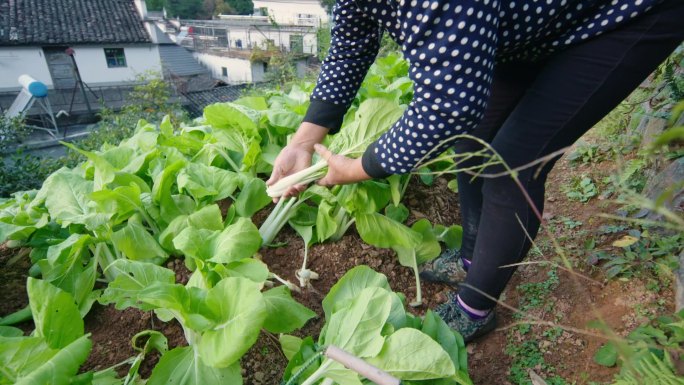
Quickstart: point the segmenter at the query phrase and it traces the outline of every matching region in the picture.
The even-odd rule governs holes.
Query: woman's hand
[[[310,123],[302,123],[289,144],[280,152],[275,161],[272,174],[266,183],[269,187],[282,178],[295,173],[308,167],[311,165],[311,160],[314,149],[314,144],[321,142],[327,133],[327,128]],[[297,195],[306,189],[306,185],[296,185],[287,190],[283,196],[285,198],[291,197]],[[274,198],[274,203],[279,199]]]
[[[275,161],[271,176],[266,182],[267,186],[270,186],[282,178],[295,173],[308,167],[311,165],[312,151],[304,146],[296,144],[290,144],[282,149]],[[283,195],[284,198],[295,196],[302,192],[307,187],[304,185],[296,185],[289,188]]]
[[[316,183],[320,185],[329,186],[354,183],[371,179],[371,177],[363,170],[361,158],[353,159],[340,155],[334,154],[321,144],[316,144],[314,147],[315,151],[328,162],[328,171],[326,175]]]

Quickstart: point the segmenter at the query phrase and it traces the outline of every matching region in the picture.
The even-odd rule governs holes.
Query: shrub
[[[96,150],[106,143],[114,145],[131,136],[140,118],[152,122],[160,121],[164,116],[169,115],[174,126],[189,119],[185,112],[178,103],[171,101],[171,87],[161,78],[149,73],[137,77],[139,84],[128,94],[128,103],[119,112],[103,107],[100,113],[100,120],[90,134],[75,144],[83,150]],[[0,160],[0,197],[6,197],[15,192],[39,188],[47,176],[63,166],[73,167],[85,159],[81,154],[69,149],[64,157],[56,158],[44,158],[27,153],[20,149],[13,154]],[[27,138],[31,131],[21,120],[0,117],[0,153],[11,154],[13,148]]]

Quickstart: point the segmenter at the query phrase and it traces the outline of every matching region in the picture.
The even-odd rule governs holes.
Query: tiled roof
[[[221,102],[228,102],[233,101],[241,97],[244,89],[251,85],[249,84],[241,84],[237,85],[231,85],[216,87],[208,90],[191,92],[183,94],[190,103],[184,107],[194,116],[198,116],[202,115],[204,107],[211,104]]]
[[[15,45],[55,45],[88,44],[132,43],[147,43],[151,42],[134,4],[133,0],[0,0],[0,46]]]
[[[186,48],[173,44],[163,44],[159,46],[159,51],[162,64],[165,70],[177,76],[189,76],[201,74],[209,74],[209,71],[203,67],[195,60],[190,52]]]
[[[162,31],[156,24],[152,23],[149,24],[153,27],[152,28],[153,34],[156,35],[156,40],[152,39],[157,43],[166,45],[170,44],[175,45],[175,42],[169,38],[168,34]]]

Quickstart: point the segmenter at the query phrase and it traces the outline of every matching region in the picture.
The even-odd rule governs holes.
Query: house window
[[[290,51],[296,53],[302,53],[303,51],[303,35],[290,35],[290,42],[289,40],[290,46]]]
[[[228,71],[226,67],[222,67],[222,76],[224,77],[228,77]]]
[[[106,59],[107,65],[110,68],[126,67],[126,60],[123,48],[105,48],[104,51]]]

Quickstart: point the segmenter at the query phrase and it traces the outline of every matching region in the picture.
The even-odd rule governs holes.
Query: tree
[[[332,9],[335,3],[335,0],[320,0],[320,2],[322,6],[329,14],[332,13]]]
[[[208,18],[209,18],[213,15],[214,15],[216,7],[216,1],[214,0],[203,0],[202,9],[203,13],[203,17]]]
[[[198,17],[202,10],[202,0],[164,0],[164,5],[167,11],[167,14],[171,17],[179,17],[185,19],[192,19]]]
[[[202,15],[204,18],[211,19],[213,16],[221,14],[236,14],[235,8],[233,8],[223,0],[203,0],[203,10]]]
[[[155,11],[161,11],[164,6],[164,0],[147,0],[146,2],[147,8],[148,10]]]
[[[322,61],[327,55],[330,46],[331,38],[331,32],[329,23],[321,26],[317,30],[317,55],[318,59]]]
[[[214,15],[221,14],[238,14],[237,9],[236,11],[235,7],[228,3],[224,0],[215,0],[216,2],[216,8],[214,14]]]
[[[254,7],[252,0],[226,0],[227,5],[234,9],[235,13],[241,15],[249,15],[253,13]]]

